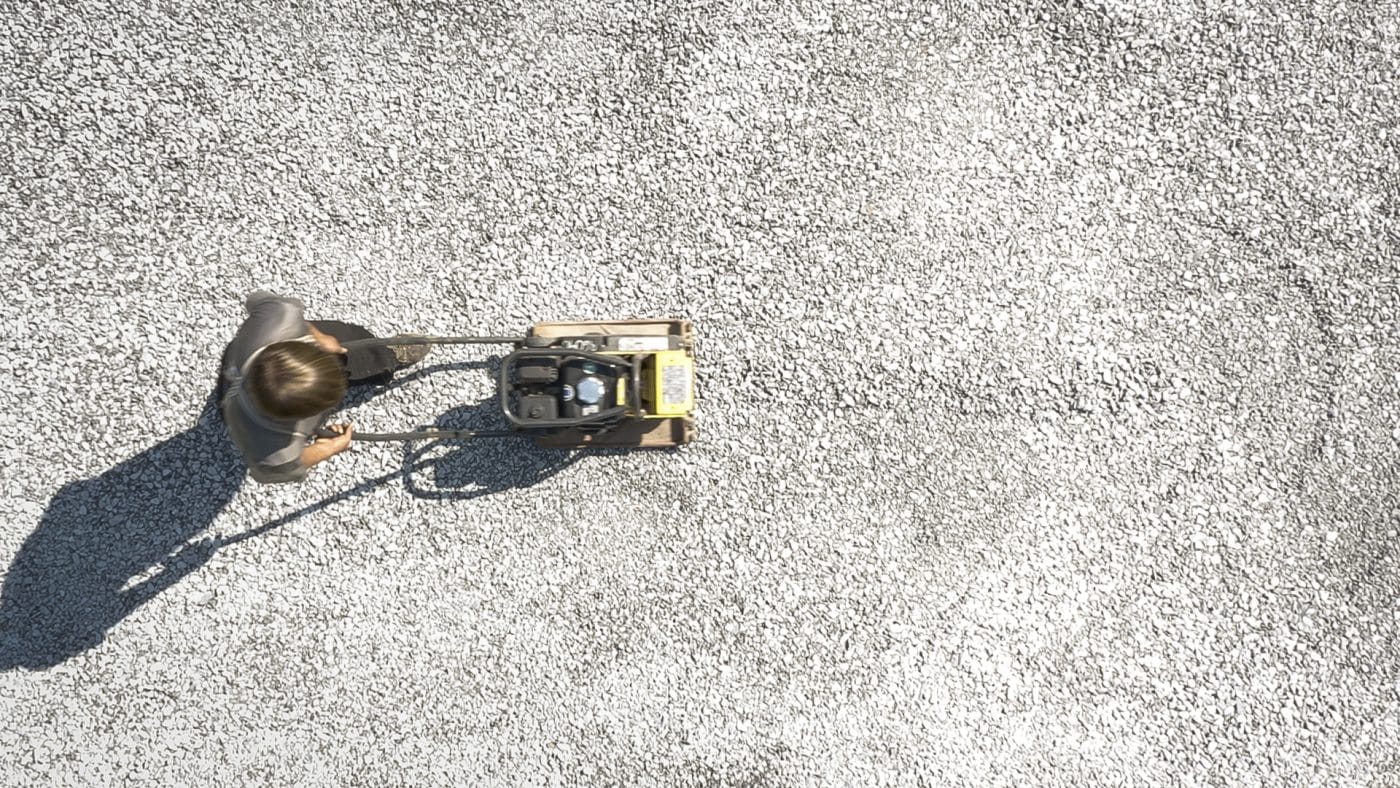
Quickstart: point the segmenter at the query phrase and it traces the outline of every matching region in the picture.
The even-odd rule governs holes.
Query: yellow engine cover
[[[657,418],[669,418],[688,415],[694,409],[694,361],[684,350],[666,350],[653,353],[650,379],[645,382],[648,388],[646,399],[651,403],[654,412],[648,415]]]

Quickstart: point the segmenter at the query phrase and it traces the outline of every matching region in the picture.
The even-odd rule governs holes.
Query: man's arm
[[[335,438],[317,438],[302,451],[300,461],[303,467],[309,468],[347,449],[350,445],[353,432],[353,424],[343,424],[331,425],[329,429],[338,433]]]
[[[318,330],[313,324],[308,321],[307,326],[311,334],[317,345],[327,352],[335,354],[345,354],[348,352],[339,342],[336,338]]]

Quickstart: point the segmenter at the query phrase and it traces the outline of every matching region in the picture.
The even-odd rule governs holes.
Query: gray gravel
[[[1055,3],[983,12],[847,3],[494,4],[17,4],[0,16],[0,483],[0,784],[465,784],[482,782],[835,784],[1400,785],[1400,468],[1400,175],[1400,6],[1394,3]],[[547,318],[691,317],[701,333],[701,441],[675,454],[572,456],[517,446],[359,447],[294,487],[251,484],[204,407],[219,351],[240,322],[240,297],[258,286],[304,297],[312,317],[359,321],[380,332],[504,333]],[[479,422],[490,357],[452,348],[432,360],[479,363],[418,378],[348,410],[362,430]]]

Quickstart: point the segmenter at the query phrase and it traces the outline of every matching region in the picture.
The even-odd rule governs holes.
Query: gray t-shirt
[[[296,482],[304,479],[308,469],[299,462],[308,437],[317,429],[325,413],[299,420],[276,419],[260,411],[253,403],[244,386],[244,378],[251,362],[266,346],[279,342],[297,340],[313,342],[304,314],[304,305],[299,299],[280,297],[268,291],[258,290],[249,295],[245,303],[248,316],[226,351],[222,373],[226,386],[221,406],[230,438],[240,450],[253,478],[260,483]]]

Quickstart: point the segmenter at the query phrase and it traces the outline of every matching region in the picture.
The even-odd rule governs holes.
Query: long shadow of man
[[[193,428],[153,446],[96,477],[68,483],[53,497],[37,529],[27,537],[5,575],[0,595],[0,671],[21,667],[39,669],[51,667],[102,642],[106,632],[127,615],[205,563],[212,553],[211,543],[189,541],[211,523],[241,486],[245,472],[241,457],[227,439],[211,394]]]
[[[194,540],[218,516],[242,485],[246,466],[228,439],[211,394],[194,427],[150,448],[95,477],[66,484],[51,500],[36,530],[28,536],[5,574],[0,594],[0,670],[50,668],[101,643],[108,631],[136,609],[205,564],[217,549],[252,538],[310,513],[371,490],[401,477],[411,494],[437,499],[464,499],[536,483],[578,459],[565,451],[527,452],[516,438],[447,445],[406,445],[401,467],[242,533],[227,538]],[[353,406],[433,371],[481,367],[479,361],[427,367],[386,387],[356,395],[346,404]],[[478,405],[449,410],[436,423],[449,428],[477,427]],[[436,478],[432,485],[420,483],[431,472]]]

